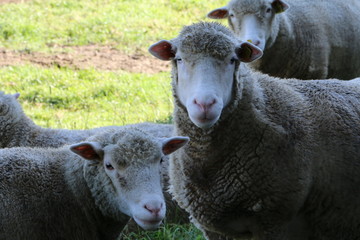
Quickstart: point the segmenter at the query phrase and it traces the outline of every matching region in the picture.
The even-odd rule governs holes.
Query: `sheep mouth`
[[[135,222],[141,227],[146,230],[152,230],[157,229],[162,222],[162,219],[158,219],[150,220],[141,219],[134,217]]]
[[[215,117],[209,117],[205,115],[205,116],[202,117],[197,119],[198,121],[202,123],[206,123],[214,120],[215,119],[217,118]]]
[[[195,125],[203,129],[207,129],[211,127],[217,122],[218,118],[216,115],[216,117],[212,117],[204,116],[206,117],[202,117],[194,118],[190,117],[190,118]]]

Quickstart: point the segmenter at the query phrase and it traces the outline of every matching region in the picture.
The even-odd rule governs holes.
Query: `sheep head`
[[[237,74],[239,61],[246,62],[252,62],[262,56],[262,51],[251,43],[238,41],[230,30],[219,24],[213,23],[198,23],[184,28],[178,37],[170,41],[163,40],[152,45],[149,49],[150,53],[162,60],[173,60],[173,83],[174,91],[181,103],[187,110],[190,120],[197,126],[204,129],[210,128],[217,122],[221,115],[222,109],[228,105],[232,99],[234,80]]]
[[[90,141],[74,144],[69,149],[90,162],[90,168],[96,168],[102,173],[94,172],[90,175],[97,175],[103,177],[97,177],[91,176],[93,182],[101,181],[92,185],[102,186],[100,190],[96,194],[106,191],[111,191],[111,194],[107,193],[106,194],[113,196],[111,202],[115,202],[118,209],[122,212],[133,218],[143,229],[154,229],[158,227],[165,216],[166,208],[160,181],[160,162],[163,157],[175,151],[186,144],[190,140],[186,137],[156,138],[136,128],[130,128],[116,132],[107,132],[89,139]]]
[[[222,19],[227,18],[229,25],[239,39],[243,41],[249,41],[263,50],[265,49],[265,45],[272,33],[272,23],[275,15],[284,12],[289,9],[289,5],[285,1],[281,0],[231,0],[227,6],[215,9],[206,14],[208,18],[217,19]]]

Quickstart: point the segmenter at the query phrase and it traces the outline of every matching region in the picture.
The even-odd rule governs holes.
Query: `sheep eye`
[[[231,13],[229,16],[229,17],[233,18],[234,16],[235,15]]]
[[[114,167],[109,163],[105,163],[105,167],[109,170],[114,170]]]
[[[180,58],[176,58],[176,61],[179,63],[183,62],[182,61],[182,59]]]
[[[266,11],[266,13],[270,13],[271,12],[271,8],[267,8]]]

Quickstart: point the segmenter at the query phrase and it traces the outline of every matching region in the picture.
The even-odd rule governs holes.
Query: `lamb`
[[[250,41],[263,50],[264,55],[259,61],[249,64],[255,69],[273,76],[284,78],[315,79],[337,78],[346,80],[360,76],[360,29],[359,25],[360,19],[360,2],[356,0],[343,1],[339,0],[288,0],[288,3],[282,0],[231,0],[227,6],[210,11],[207,16],[214,19],[228,18],[229,25],[239,39],[243,41]]]
[[[43,128],[37,125],[29,118],[25,114],[20,104],[17,100],[20,95],[19,93],[13,94],[6,94],[0,91],[0,148],[11,147],[59,147],[68,144],[76,143],[96,134],[108,130],[116,130],[124,128],[124,126],[108,126],[85,130],[75,130],[59,129]],[[167,208],[166,219],[168,223],[178,223],[176,224],[188,223],[188,214],[178,207],[176,203],[172,199],[171,195],[167,192],[168,188],[168,162],[167,155],[161,165],[161,176]],[[145,122],[125,126],[128,127],[135,127],[143,130],[157,137],[168,138],[173,135],[174,127],[172,124],[149,123]],[[137,227],[133,220],[127,228],[130,231],[135,231]]]
[[[162,157],[175,151],[187,143],[189,139],[184,137],[158,138],[134,127],[127,127],[123,129],[105,131],[89,138],[86,141],[59,148],[28,148],[24,147],[0,149],[0,239],[14,240],[33,239],[41,240],[60,239],[102,239],[115,239],[131,216],[143,229],[153,229],[158,227],[165,215],[165,205],[161,187],[159,170]]]
[[[25,146],[30,147],[59,147],[66,144],[70,144],[85,140],[87,138],[97,133],[110,129],[117,130],[123,126],[109,126],[83,130],[75,130],[59,129],[43,128],[37,125],[29,118],[25,114],[21,106],[17,100],[20,94],[19,93],[13,94],[6,94],[0,91],[0,148]],[[140,123],[132,125],[142,129],[159,137],[170,137],[173,131],[173,126],[170,124]]]
[[[170,157],[170,190],[178,204],[190,214],[194,224],[202,230],[208,239],[303,240],[307,239],[328,240],[356,240],[360,238],[360,78],[347,81],[333,79],[325,81],[317,80],[279,79],[254,71],[245,64],[239,62],[252,62],[261,56],[261,50],[251,43],[238,41],[230,29],[215,23],[198,23],[185,27],[176,39],[159,41],[149,48],[150,53],[159,59],[172,61],[172,82],[174,101],[174,121],[176,134],[189,136],[191,143]]]

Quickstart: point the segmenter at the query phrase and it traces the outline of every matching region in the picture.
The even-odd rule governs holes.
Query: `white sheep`
[[[273,76],[285,78],[314,79],[334,78],[343,79],[350,79],[360,76],[360,1],[356,0],[286,0],[286,2],[282,0],[231,0],[226,6],[209,12],[207,16],[214,19],[228,18],[229,25],[239,39],[243,41],[250,41],[264,51],[264,56],[256,62],[249,64],[256,69]]]
[[[97,133],[110,129],[116,130],[124,126],[109,126],[83,130],[76,130],[60,129],[44,128],[37,125],[29,118],[25,114],[20,104],[17,100],[20,94],[19,93],[13,94],[6,94],[0,91],[0,148],[25,146],[30,147],[59,147],[68,144],[79,142]],[[131,125],[146,131],[153,134],[158,137],[170,137],[173,131],[173,126],[170,124],[140,123]]]
[[[157,138],[135,127],[128,127],[123,129],[106,131],[87,139],[87,141],[59,148],[28,148],[24,147],[0,149],[0,239],[13,240],[36,239],[36,240],[65,239],[89,240],[94,239],[115,239],[131,216],[143,229],[153,229],[158,227],[165,215],[165,204],[160,183],[160,177],[159,170],[162,157],[171,153],[187,143],[188,137]]]
[[[110,126],[95,128],[96,129],[80,130],[54,129],[41,127],[35,124],[30,118],[26,116],[20,104],[17,100],[20,95],[19,93],[13,94],[6,94],[0,91],[0,148],[11,147],[59,147],[65,144],[70,144],[85,140],[87,138],[97,133],[110,129],[115,130],[124,128],[124,126]],[[162,180],[167,207],[168,211],[167,212],[166,219],[168,223],[188,223],[188,214],[181,210],[172,199],[171,195],[167,192],[168,186],[168,161],[163,161],[161,167]],[[174,126],[171,124],[145,123],[147,122],[125,126],[126,127],[132,126],[143,130],[157,137],[170,138],[173,134]],[[135,231],[137,227],[133,221],[127,228],[128,231]]]
[[[190,213],[193,222],[204,231],[208,239],[235,239],[280,240],[308,239],[325,240],[360,240],[360,78],[348,81],[332,80],[316,80],[278,79],[252,70],[239,61],[249,62],[261,56],[261,50],[250,43],[239,41],[229,29],[217,23],[198,23],[184,28],[176,39],[169,41],[163,40],[151,46],[149,50],[153,55],[163,60],[172,60],[172,81],[174,100],[174,118],[176,134],[189,136],[192,142],[170,157],[170,190],[181,207]]]

